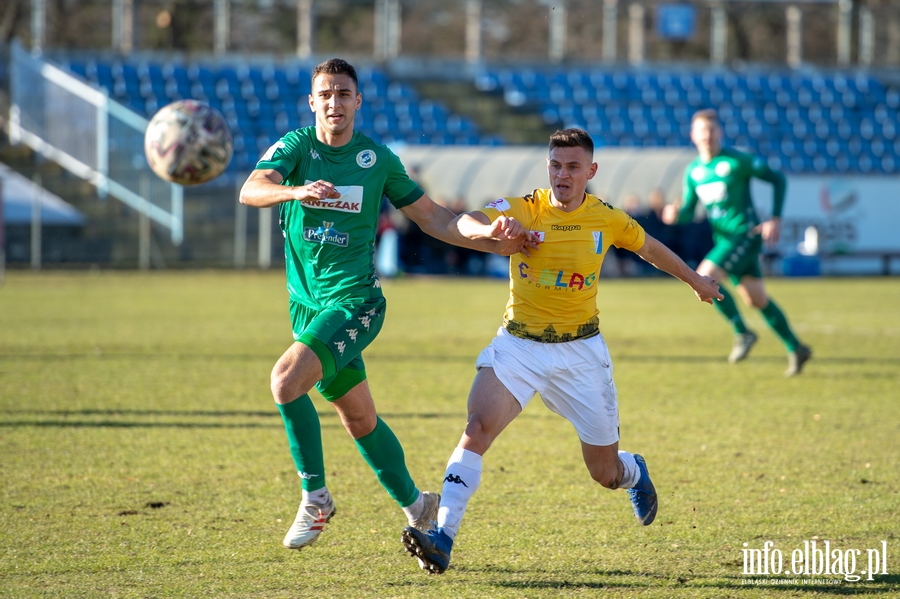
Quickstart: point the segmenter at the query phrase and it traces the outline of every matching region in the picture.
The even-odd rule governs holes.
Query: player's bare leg
[[[479,368],[469,396],[467,425],[459,444],[448,461],[436,525],[430,530],[422,532],[409,527],[404,530],[401,539],[408,552],[418,559],[420,567],[427,572],[438,575],[448,568],[453,543],[469,500],[480,485],[482,462],[482,457],[496,438],[515,418],[522,410],[521,405],[498,379],[492,367]]]
[[[651,480],[643,456],[618,450],[618,442],[604,446],[591,445],[583,442],[581,444],[584,461],[593,479],[606,488],[613,489],[624,488],[628,490],[635,516],[642,525],[650,525],[654,520],[658,510],[658,496]]]

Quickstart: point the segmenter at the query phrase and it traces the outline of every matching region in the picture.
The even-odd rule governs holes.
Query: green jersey
[[[745,235],[760,223],[750,195],[750,180],[755,177],[772,183],[774,200],[772,213],[773,217],[780,217],[785,197],[786,181],[783,174],[770,168],[764,160],[729,148],[722,148],[718,155],[705,164],[699,156],[686,167],[684,176],[683,203],[677,222],[689,222],[693,216],[698,199],[704,204],[708,218],[714,233],[725,236]]]
[[[382,295],[374,265],[374,243],[381,203],[384,196],[398,209],[411,204],[424,195],[424,191],[408,177],[400,159],[389,149],[356,131],[349,143],[338,148],[327,145],[317,140],[315,126],[310,126],[287,133],[265,153],[255,169],[274,169],[283,176],[282,185],[301,186],[320,180],[332,183],[342,196],[337,199],[293,201],[280,204],[280,224],[285,241],[287,287],[292,300],[315,309],[322,309],[341,302],[364,300]]]

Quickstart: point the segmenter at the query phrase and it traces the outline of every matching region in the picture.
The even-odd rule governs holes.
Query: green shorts
[[[729,275],[731,282],[737,285],[744,276],[761,278],[762,274],[759,261],[759,255],[762,249],[762,238],[759,234],[752,234],[730,236],[714,235],[714,247],[704,258],[725,271]]]
[[[361,353],[377,336],[383,326],[386,302],[382,296],[365,301],[334,306],[319,311],[291,300],[290,308],[294,340],[311,348],[322,363],[323,377],[315,386],[326,400],[333,401],[342,397],[352,388],[367,378]]]

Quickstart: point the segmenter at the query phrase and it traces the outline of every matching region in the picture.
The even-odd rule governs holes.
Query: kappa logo
[[[457,475],[449,474],[444,480],[444,482],[450,482],[456,484],[461,484],[468,488],[468,485]]]
[[[356,342],[358,333],[358,329],[347,329],[346,332],[347,332],[349,337],[354,343]]]
[[[339,342],[334,342],[340,354],[343,355],[346,345],[344,341],[337,341]]]
[[[551,225],[551,230],[556,231],[566,231],[564,232],[573,231],[577,231],[581,230],[581,225]]]
[[[356,160],[357,164],[362,168],[370,168],[376,163],[377,157],[374,151],[368,149],[362,151],[357,154]]]
[[[317,474],[312,474],[304,472],[298,471],[298,474],[302,480],[310,480],[314,478],[320,476]]]
[[[726,177],[732,172],[732,168],[730,163],[722,161],[718,163],[715,168],[715,173],[720,177]]]
[[[368,332],[371,324],[371,319],[369,315],[365,315],[358,318],[358,319]]]
[[[310,158],[313,160],[320,160],[320,156],[316,150],[314,149],[310,149]]]

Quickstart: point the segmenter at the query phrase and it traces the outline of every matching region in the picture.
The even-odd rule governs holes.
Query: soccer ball
[[[233,152],[233,138],[227,123],[221,113],[203,102],[188,99],[174,102],[161,108],[151,119],[145,133],[144,142],[145,155],[151,169],[162,179],[183,185],[194,185],[207,182],[222,174],[230,162]]]

